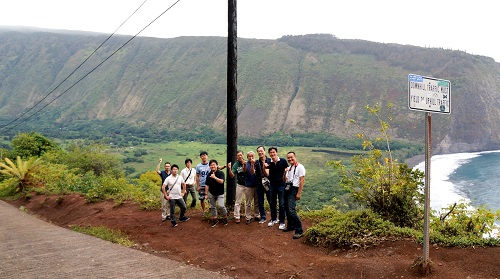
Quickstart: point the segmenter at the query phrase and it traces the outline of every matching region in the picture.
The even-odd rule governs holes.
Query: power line
[[[101,62],[81,78],[74,83],[68,88],[59,95],[57,96],[51,101],[25,119],[22,119],[21,122],[4,131],[4,132],[8,132],[16,127],[20,124],[27,121],[36,114],[45,108],[67,92],[76,85],[98,68],[105,62],[124,47],[141,33],[158,19],[162,16],[181,0],[178,0],[169,7],[138,32],[107,57]],[[50,92],[44,98],[23,114],[12,121],[5,125],[0,127],[0,130],[18,120],[23,116],[33,109],[37,105],[46,98],[53,92],[66,80],[79,68],[93,55],[99,48],[115,34],[117,30],[137,12],[147,0],[145,0],[134,13],[125,20],[113,33],[88,57],[66,78],[54,89]]]
[[[107,37],[85,60],[81,63],[65,78],[52,90],[44,97],[39,101],[35,104],[32,107],[10,122],[2,126],[0,126],[0,130],[5,127],[13,123],[21,118],[36,107],[39,104],[43,101],[56,90],[68,79],[87,61],[119,30],[143,5],[148,1],[146,0],[131,14],[131,15],[116,28],[114,32]],[[12,129],[7,130],[8,131]]]
[[[116,28],[114,32],[107,37],[85,60],[81,63],[65,78],[53,89],[40,100],[30,108],[19,116],[10,122],[2,126],[0,126],[0,130],[7,126],[8,126],[21,118],[25,115],[32,110],[43,101],[56,90],[67,80],[87,61],[110,39],[135,13],[149,0],[145,0],[131,15]],[[31,116],[26,119],[26,120],[30,118]],[[12,129],[13,128],[10,129],[6,131],[8,131]]]

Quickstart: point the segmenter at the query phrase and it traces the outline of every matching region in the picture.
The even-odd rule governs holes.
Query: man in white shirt
[[[300,200],[304,184],[306,172],[304,166],[297,161],[296,157],[295,152],[292,151],[287,153],[287,161],[290,166],[285,169],[285,173],[283,175],[283,180],[285,183],[285,199],[284,197],[287,219],[288,223],[286,228],[282,231],[290,231],[294,230],[293,240],[302,237],[303,231],[302,224],[296,210],[296,201]]]
[[[185,164],[186,168],[184,168],[181,172],[181,177],[186,185],[186,192],[183,197],[185,203],[187,204],[187,199],[190,194],[192,199],[190,207],[193,208],[196,206],[196,202],[195,185],[196,170],[192,168],[192,160],[188,158],[188,159],[185,160]]]
[[[178,225],[176,221],[175,214],[175,207],[177,204],[180,208],[180,213],[179,222],[185,222],[191,218],[186,217],[185,213],[187,209],[183,197],[186,192],[186,185],[178,173],[179,167],[175,164],[171,166],[171,175],[166,178],[162,186],[162,191],[165,197],[168,201],[170,206],[170,220],[173,227],[177,227]]]

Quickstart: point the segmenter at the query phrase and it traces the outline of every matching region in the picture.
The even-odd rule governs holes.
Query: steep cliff
[[[451,80],[452,113],[448,115],[433,114],[433,143],[436,152],[444,153],[493,149],[500,149],[499,109],[500,93],[500,65],[490,58],[451,50],[376,43],[358,40],[340,40],[331,35],[286,36],[278,40],[262,40],[240,39],[238,43],[238,128],[242,135],[264,135],[275,131],[290,132],[324,132],[346,136],[357,132],[357,127],[348,124],[350,119],[355,119],[360,127],[377,130],[374,120],[364,109],[366,105],[394,103],[393,115],[394,121],[393,136],[423,143],[424,133],[424,113],[408,109],[407,100],[408,92],[407,77],[409,73]],[[77,81],[123,45],[130,37],[113,37],[71,77],[56,88],[106,37],[93,34],[61,34],[49,32],[27,32],[0,31],[0,124],[4,125],[39,102],[24,118],[50,102],[50,104],[29,120],[42,123],[101,120],[108,119],[127,122],[133,125],[150,125],[177,130],[187,125],[206,126],[225,131],[226,115],[226,39],[217,37],[183,37],[171,39],[136,38],[119,50],[99,67],[75,85]]]

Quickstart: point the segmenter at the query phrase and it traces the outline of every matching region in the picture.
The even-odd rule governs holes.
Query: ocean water
[[[462,153],[431,156],[430,200],[431,208],[439,213],[444,212],[443,208],[458,202],[464,201],[470,203],[474,208],[483,205],[494,211],[500,209],[500,151],[486,151],[488,152],[468,153]],[[425,161],[414,167],[424,171],[425,169]]]

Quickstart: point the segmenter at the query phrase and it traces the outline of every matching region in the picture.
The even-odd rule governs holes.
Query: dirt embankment
[[[192,219],[174,228],[167,222],[161,222],[160,211],[143,211],[137,205],[126,202],[116,207],[111,200],[88,205],[80,195],[54,196],[33,195],[28,201],[24,199],[10,203],[16,207],[25,206],[28,212],[62,227],[91,225],[96,226],[103,225],[126,233],[137,244],[134,248],[163,257],[166,257],[206,269],[216,271],[239,278],[420,278],[416,268],[411,268],[416,258],[423,255],[421,244],[409,240],[389,241],[365,250],[350,250],[318,248],[307,244],[305,237],[298,240],[292,239],[292,233],[285,233],[278,230],[277,226],[271,227],[253,222],[248,225],[231,222],[226,226],[211,227],[207,221],[201,221],[201,210],[189,210],[188,215]],[[432,246],[430,253],[432,263],[432,273],[426,278],[500,278],[500,247],[486,248],[479,247],[463,249]],[[305,227],[310,226],[305,221]]]

